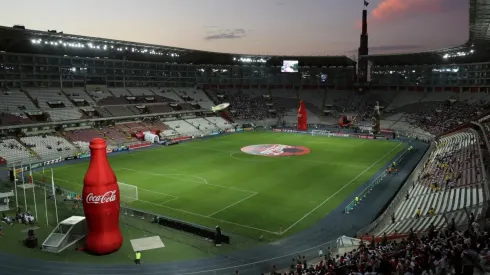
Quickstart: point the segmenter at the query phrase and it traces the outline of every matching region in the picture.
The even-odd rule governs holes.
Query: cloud
[[[275,5],[278,6],[284,6],[287,4],[283,2],[275,2]]]
[[[442,9],[443,0],[382,0],[375,9],[371,11],[371,16],[375,19],[379,21],[392,21],[412,14],[429,13],[440,12]]]
[[[455,11],[461,10],[468,11],[468,1],[458,0],[380,0],[379,4],[369,13],[368,24],[373,25],[395,22],[419,15],[431,15]],[[357,20],[355,26],[356,29],[361,29],[361,21]]]
[[[457,0],[382,0],[371,12],[370,14],[373,19],[380,22],[391,22],[406,18],[409,16],[424,14],[434,14],[463,8],[467,8],[467,1]]]
[[[232,39],[237,39],[242,38],[246,36],[246,30],[241,28],[236,28],[238,29],[229,29],[213,31],[208,32],[208,33],[209,34],[204,37],[205,40],[211,40]]]

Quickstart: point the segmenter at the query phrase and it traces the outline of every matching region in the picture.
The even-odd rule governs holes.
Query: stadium
[[[421,53],[378,55],[369,55],[365,9],[358,61],[342,56],[258,56],[210,52],[67,34],[53,30],[45,32],[27,29],[22,26],[0,27],[0,131],[0,164],[3,176],[0,185],[2,221],[0,231],[0,274],[307,274],[385,272],[385,263],[403,258],[428,242],[439,249],[447,242],[462,243],[478,238],[483,268],[487,266],[488,234],[471,235],[487,231],[489,187],[488,177],[490,114],[488,110],[490,82],[486,77],[488,68],[489,3],[485,0],[469,0],[470,25],[469,40],[462,46]],[[96,256],[84,251],[86,224],[81,198],[85,177],[92,158],[90,141],[95,138],[105,139],[109,163],[116,176],[121,198],[119,224],[123,239],[122,247],[110,255]],[[143,265],[134,265],[134,252],[143,252]],[[364,246],[370,246],[369,255],[376,263],[367,262]],[[444,257],[434,251],[425,252],[438,261]],[[418,260],[407,271],[417,275]]]

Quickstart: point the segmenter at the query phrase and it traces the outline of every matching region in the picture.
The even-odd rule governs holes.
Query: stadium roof
[[[374,63],[374,65],[382,66],[403,65],[449,64],[462,63],[479,62],[490,59],[490,49],[489,45],[490,39],[490,0],[469,0],[469,5],[470,21],[469,38],[467,42],[462,45],[455,47],[424,52],[399,54],[379,55],[369,55],[360,58],[366,58]]]
[[[53,30],[43,31],[26,29],[22,26],[6,27],[0,25],[0,51],[35,54],[63,55],[85,57],[94,57],[114,59],[123,59],[135,61],[164,62],[187,64],[226,65],[248,65],[281,66],[283,60],[298,60],[301,66],[321,67],[344,66],[354,66],[356,62],[345,56],[265,56],[241,54],[222,53],[203,51],[158,45],[84,36],[67,34]]]

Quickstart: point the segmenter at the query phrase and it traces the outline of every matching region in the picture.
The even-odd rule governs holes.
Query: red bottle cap
[[[107,145],[104,139],[102,138],[95,138],[90,141],[90,146],[88,147],[92,150],[97,150],[106,149],[107,147]]]

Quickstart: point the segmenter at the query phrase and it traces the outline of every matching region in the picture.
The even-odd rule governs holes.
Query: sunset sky
[[[42,0],[17,0],[3,2],[0,11],[0,26],[24,25],[30,29],[44,30],[53,29],[67,33],[211,51],[253,54],[288,55],[352,55],[359,45],[360,23],[363,0],[158,0]],[[469,13],[468,0],[368,0],[370,53],[410,52],[441,48],[463,44],[468,37]]]

